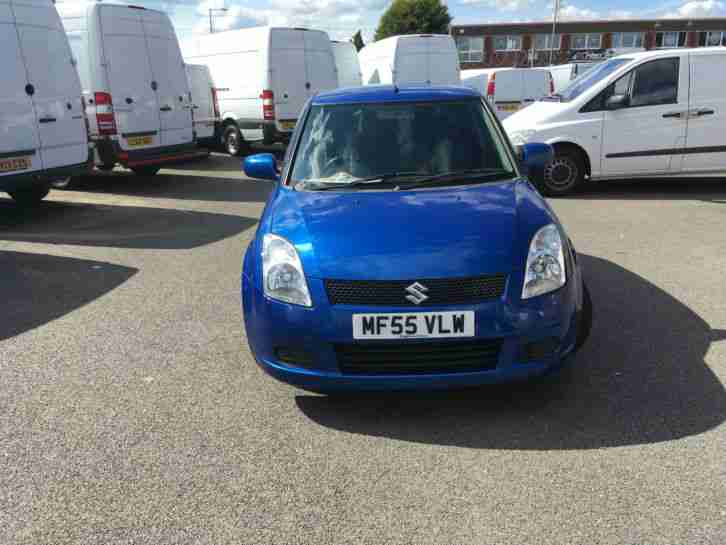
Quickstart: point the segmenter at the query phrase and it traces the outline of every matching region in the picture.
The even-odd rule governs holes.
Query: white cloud
[[[498,9],[507,12],[515,12],[523,10],[527,8],[532,4],[532,0],[461,0],[460,4],[464,5],[481,6],[486,6]]]
[[[661,17],[668,18],[688,18],[720,16],[726,15],[726,4],[718,0],[692,0],[680,6],[676,11],[667,12]]]
[[[559,16],[560,20],[585,20],[600,19],[600,13],[588,8],[580,8],[574,5],[566,5],[560,7]]]

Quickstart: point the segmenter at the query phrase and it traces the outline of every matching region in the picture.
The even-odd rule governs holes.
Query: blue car
[[[436,389],[504,382],[541,376],[556,370],[586,341],[593,313],[575,251],[558,218],[523,173],[542,169],[553,153],[546,144],[529,144],[513,149],[490,107],[477,93],[460,87],[408,87],[374,86],[319,94],[304,107],[280,173],[272,154],[253,155],[243,162],[248,177],[270,179],[276,183],[244,259],[242,279],[243,308],[248,342],[258,364],[274,378],[310,391]]]

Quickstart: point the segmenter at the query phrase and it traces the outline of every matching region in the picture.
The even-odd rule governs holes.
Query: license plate
[[[359,340],[411,339],[434,338],[474,337],[475,328],[475,311],[449,311],[448,312],[355,314],[352,316],[353,338]]]
[[[153,136],[149,135],[145,136],[141,136],[129,137],[127,139],[127,145],[130,147],[138,147],[153,144]]]
[[[32,157],[18,157],[14,158],[0,159],[0,172],[8,172],[26,170],[32,167]]]
[[[280,121],[280,126],[282,130],[292,130],[294,129],[296,124],[296,120],[291,120],[287,121]]]
[[[516,104],[507,104],[499,105],[499,109],[508,112],[515,112],[519,110],[521,106],[522,105],[518,103]]]

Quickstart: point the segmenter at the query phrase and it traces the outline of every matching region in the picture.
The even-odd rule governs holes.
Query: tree
[[[448,34],[448,27],[452,19],[449,14],[447,6],[442,4],[440,0],[395,0],[382,16],[375,34],[376,41],[392,36],[408,34]]]
[[[354,45],[357,51],[359,51],[365,46],[362,36],[361,30],[359,30],[352,36],[351,41]]]

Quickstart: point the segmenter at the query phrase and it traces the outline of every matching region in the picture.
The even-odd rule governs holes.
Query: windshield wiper
[[[295,185],[295,190],[310,190],[319,191],[336,190],[365,187],[371,185],[392,185],[396,180],[405,179],[409,179],[417,177],[428,177],[428,175],[413,171],[411,172],[396,172],[381,174],[365,178],[355,179],[349,182],[328,182],[317,180],[311,180],[300,182]],[[397,184],[394,188],[398,189]]]
[[[513,172],[502,169],[488,168],[490,169],[473,169],[454,171],[443,173],[433,176],[426,176],[424,180],[417,181],[412,183],[400,186],[401,191],[402,190],[431,186],[442,185],[456,181],[470,183],[488,181],[496,181],[514,176]]]

